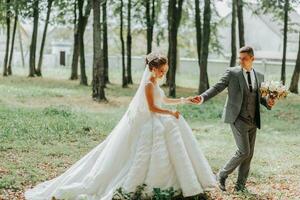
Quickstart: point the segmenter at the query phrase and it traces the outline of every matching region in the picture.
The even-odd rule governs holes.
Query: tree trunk
[[[202,32],[201,27],[201,23],[200,8],[200,4],[199,0],[195,0],[195,20],[196,34],[197,48],[198,64],[198,65],[200,68],[201,53],[202,34],[200,33]]]
[[[291,81],[290,88],[289,87],[290,92],[298,94],[298,87],[300,71],[300,31],[299,34],[298,51],[296,63],[292,77]]]
[[[287,43],[287,39],[288,23],[288,14],[289,4],[289,0],[285,0],[284,9],[284,26],[283,35],[284,33],[283,42],[283,56],[282,61],[281,76],[281,80],[284,85],[285,85],[286,79],[286,55]]]
[[[79,39],[78,35],[79,31],[78,32],[77,15],[77,1],[75,1],[74,4],[74,22],[73,20],[74,26],[74,40],[72,59],[71,69],[71,73],[70,80],[77,80],[78,78],[78,69],[79,51]]]
[[[9,49],[10,33],[10,17],[11,13],[9,3],[10,5],[10,0],[6,0],[6,20],[7,32],[6,47],[4,59],[3,76],[7,76],[8,74],[8,63]]]
[[[240,48],[244,46],[245,46],[244,29],[243,11],[243,0],[237,0],[237,11],[238,21],[239,37],[239,42]]]
[[[33,19],[34,17],[33,28],[32,37],[30,47],[29,64],[29,77],[34,77],[35,73],[36,55],[36,51],[38,28],[39,9],[39,1],[34,1],[33,4]]]
[[[147,33],[147,54],[148,54],[152,51],[153,33],[154,26],[155,20],[155,0],[147,0],[146,3],[146,15]]]
[[[15,12],[14,23],[13,28],[12,39],[10,52],[8,66],[8,75],[12,75],[12,61],[14,49],[14,46],[16,31],[18,19],[18,11],[16,7]]]
[[[168,48],[168,53],[167,58],[168,56],[169,67],[170,65],[170,61],[171,45],[170,47],[171,39],[171,29],[172,25],[171,24],[173,12],[173,8],[174,0],[169,0],[168,7],[168,16],[167,14],[168,22],[168,45],[169,43]],[[169,86],[170,80],[170,67],[166,74],[166,81],[164,85],[165,86]]]
[[[170,8],[169,14],[170,14],[168,19],[169,21],[169,33],[170,31],[169,38],[169,64],[170,68],[169,73],[169,83],[168,81],[169,87],[169,96],[174,97],[176,97],[176,79],[177,59],[177,39],[178,29],[180,24],[182,9],[183,0],[170,0],[169,3],[169,10]]]
[[[93,50],[93,79],[92,83],[93,91],[92,96],[94,100],[99,101],[107,101],[105,95],[104,86],[105,88],[105,77],[103,61],[103,55],[101,49],[101,34],[100,13],[101,12],[100,5],[100,0],[93,0],[93,41],[94,45]]]
[[[121,46],[122,62],[122,87],[124,88],[128,86],[127,83],[126,71],[125,62],[125,47],[123,35],[123,0],[121,0],[120,9],[120,34]]]
[[[85,69],[85,65],[84,40],[84,19],[82,11],[84,2],[84,0],[78,0],[79,18],[78,26],[79,32],[79,40],[80,58],[80,67],[81,73],[80,84],[83,85],[88,85],[86,73]]]
[[[22,65],[23,68],[25,68],[25,63],[24,54],[22,40],[20,26],[18,21],[17,20],[18,26],[17,24],[18,28],[18,34],[19,38],[18,36],[19,42],[21,55]]]
[[[38,66],[35,73],[36,73],[37,76],[42,76],[42,74],[41,70],[43,58],[43,54],[46,38],[47,33],[47,29],[49,21],[53,0],[48,0],[47,3],[48,1],[47,9],[47,13],[46,18],[45,25],[43,33],[42,40],[41,44],[39,57]]]
[[[170,65],[169,74],[169,96],[174,97],[176,97],[176,78],[177,58],[176,60],[177,56],[177,34],[173,32],[175,30],[172,30],[172,32],[170,36],[173,41],[169,44],[170,48],[170,54],[169,67]]]
[[[210,30],[211,11],[210,4],[210,0],[205,0],[204,11],[203,32],[202,49],[200,65],[200,79],[198,93],[200,94],[209,88],[209,84],[207,70],[207,62],[209,51]]]
[[[110,83],[109,78],[109,68],[108,51],[108,45],[107,28],[107,2],[106,0],[103,2],[102,9],[103,27],[103,57],[105,78],[105,84]]]
[[[79,53],[79,34],[76,30],[76,32],[74,32],[74,39],[73,52],[72,56],[71,73],[70,80],[77,80],[78,78],[78,69]]]
[[[77,20],[77,10],[78,2],[75,2],[74,5],[74,41],[72,58],[71,71],[70,81],[71,80],[77,80],[78,78],[78,62],[80,54],[80,44],[79,31],[80,31],[78,27],[79,27],[79,20]],[[83,24],[83,34],[85,31],[86,27],[89,15],[90,15],[91,8],[91,4],[90,1],[92,0],[88,0],[87,4],[85,8],[85,13],[83,19],[82,18]]]
[[[232,0],[232,15],[231,32],[231,54],[230,67],[232,67],[236,66],[237,51],[236,44],[236,6],[237,6],[236,4],[237,0]]]
[[[133,84],[131,70],[131,50],[132,44],[131,27],[131,0],[128,0],[128,17],[127,36],[127,83],[129,84]]]
[[[147,54],[149,54],[151,52],[152,48],[152,41],[151,41],[152,39],[150,31],[150,24],[151,20],[150,13],[150,0],[146,0],[145,4],[146,10],[146,18],[147,34]]]

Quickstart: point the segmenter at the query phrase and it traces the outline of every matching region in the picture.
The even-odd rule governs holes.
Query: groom
[[[230,174],[238,167],[238,176],[235,188],[236,191],[242,191],[246,190],[245,184],[249,173],[250,165],[254,150],[257,128],[261,128],[260,111],[260,104],[264,105],[267,109],[271,110],[275,103],[276,102],[272,99],[261,98],[259,89],[261,84],[264,80],[264,76],[253,68],[254,54],[253,49],[249,46],[244,46],[239,51],[239,56],[240,66],[229,68],[226,71],[217,84],[216,84],[204,92],[199,96],[194,97],[191,101],[195,103],[202,103],[207,101],[221,92],[226,88],[228,89],[228,94],[223,114],[224,122],[230,124],[237,147],[235,154],[218,173],[218,184],[221,190],[226,191],[225,183],[228,176]]]

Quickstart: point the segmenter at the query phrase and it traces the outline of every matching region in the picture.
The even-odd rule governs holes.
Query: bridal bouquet
[[[288,93],[286,86],[283,85],[281,81],[265,81],[267,82],[262,82],[260,89],[261,96],[264,97],[269,97],[275,99],[282,99],[286,97],[287,97]]]

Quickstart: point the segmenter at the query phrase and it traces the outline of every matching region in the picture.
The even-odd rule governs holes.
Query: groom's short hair
[[[251,56],[254,56],[254,52],[252,47],[249,46],[245,46],[240,48],[239,53],[246,53]]]

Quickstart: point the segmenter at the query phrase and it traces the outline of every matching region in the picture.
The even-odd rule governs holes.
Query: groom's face
[[[254,60],[254,56],[250,55],[247,53],[240,53],[239,58],[240,65],[244,68],[249,68],[251,67]]]

